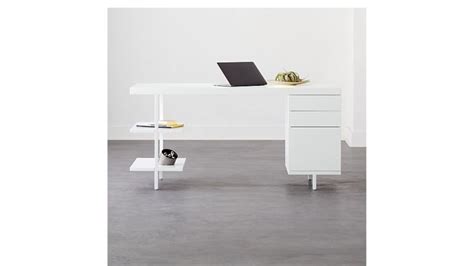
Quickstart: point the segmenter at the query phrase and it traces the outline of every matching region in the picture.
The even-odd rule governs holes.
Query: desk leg
[[[159,104],[159,120],[164,120],[164,106],[163,101],[164,95],[160,95]],[[161,132],[159,135],[159,148],[160,146],[159,152],[160,157],[162,153],[161,152],[164,148],[164,142],[163,135]],[[163,180],[163,172],[159,172],[159,179],[162,180]],[[154,124],[157,125],[159,124]],[[157,129],[157,126],[156,127]]]
[[[314,174],[312,176],[312,189],[315,190],[317,189],[317,176],[318,175]]]
[[[159,137],[160,137],[159,143],[161,144],[159,144],[160,150],[159,154],[161,155],[161,151],[163,150],[164,146],[163,140],[163,136],[161,133]],[[159,174],[159,179],[162,180],[163,180],[163,172],[160,171]]]
[[[157,190],[159,189],[159,175],[162,174],[158,172],[159,156],[159,134],[157,129],[159,121],[159,103],[161,99],[160,95],[155,95],[154,104],[154,122],[155,126],[154,137],[154,158],[155,162],[154,177],[154,189]]]

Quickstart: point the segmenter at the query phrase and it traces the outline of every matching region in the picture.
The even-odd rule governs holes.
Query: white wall
[[[366,9],[354,9],[353,18],[354,18],[353,25],[353,86],[345,87],[343,92],[344,104],[344,119],[342,137],[350,146],[357,147],[366,147]]]
[[[109,139],[130,139],[140,137],[127,133],[130,126],[137,121],[151,121],[153,117],[153,98],[144,96],[129,96],[129,86],[139,82],[194,82],[225,83],[225,79],[216,64],[217,61],[254,61],[267,79],[272,79],[276,73],[285,69],[298,71],[302,75],[317,83],[331,83],[340,86],[344,93],[354,91],[354,9],[109,9],[108,20],[108,89]],[[284,100],[275,96],[244,97],[208,96],[166,96],[165,101],[165,119],[178,119],[186,123],[184,133],[173,137],[184,139],[284,139]],[[353,107],[347,108],[344,98],[343,109],[343,123],[353,126],[356,120],[351,114]]]

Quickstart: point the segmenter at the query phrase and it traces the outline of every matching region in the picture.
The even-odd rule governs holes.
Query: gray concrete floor
[[[165,178],[160,184],[161,191],[153,191],[153,173],[130,173],[128,168],[136,157],[153,157],[153,145],[151,141],[108,141],[108,249],[109,265],[366,265],[366,148],[350,148],[342,142],[342,176],[318,176],[318,191],[312,191],[305,176],[287,176],[284,164],[284,141],[234,141],[165,141],[165,147],[176,150],[181,157],[187,157],[183,173],[165,173]]]

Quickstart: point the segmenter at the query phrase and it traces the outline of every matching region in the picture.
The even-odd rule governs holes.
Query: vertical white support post
[[[318,175],[314,174],[312,176],[312,189],[315,190],[317,189],[317,176]]]
[[[164,103],[163,105],[164,99],[164,95],[160,95],[159,108],[159,120],[164,120]],[[159,135],[159,144],[160,148],[159,155],[161,156],[162,153],[161,153],[164,148],[164,140],[163,135],[161,132]],[[159,172],[159,179],[162,180],[163,178],[163,172]],[[156,123],[156,127],[158,130],[158,123]]]
[[[155,163],[154,172],[154,189],[157,190],[159,189],[159,174],[158,170],[159,160],[159,145],[158,147],[159,139],[158,127],[159,119],[159,103],[161,99],[160,95],[157,94],[153,96],[155,97],[154,101],[154,122],[155,126],[154,137],[154,159]]]

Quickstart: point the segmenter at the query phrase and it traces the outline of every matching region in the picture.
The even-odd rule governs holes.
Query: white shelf
[[[154,133],[155,129],[156,128],[142,127],[138,127],[135,125],[140,124],[144,124],[151,123],[153,122],[139,122],[135,124],[130,128],[130,133]],[[183,131],[183,127],[179,127],[181,128],[158,128],[158,132],[166,134],[167,133],[180,133]]]
[[[130,167],[130,171],[154,171],[155,162],[154,158],[137,158]],[[184,166],[186,159],[187,158],[178,158],[175,163],[175,165],[158,165],[158,170],[162,172],[176,172],[183,171]]]

